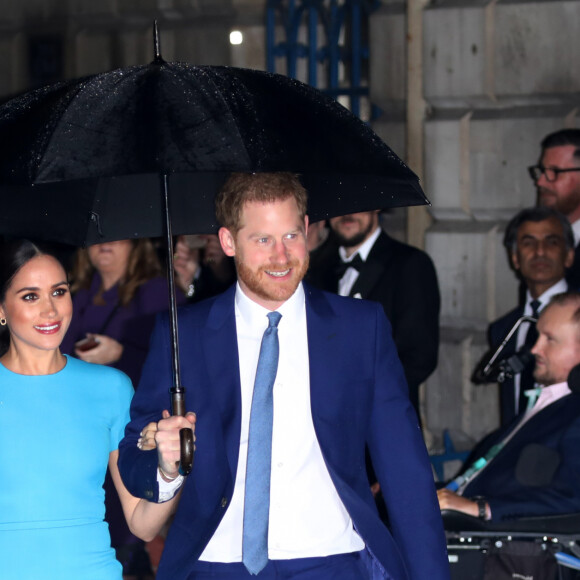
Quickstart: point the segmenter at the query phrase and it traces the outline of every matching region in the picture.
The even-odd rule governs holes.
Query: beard
[[[309,256],[306,252],[305,259],[301,262],[296,259],[291,259],[283,267],[291,269],[291,278],[283,282],[279,282],[269,279],[266,271],[276,271],[281,269],[281,265],[263,266],[257,270],[253,270],[242,261],[235,258],[236,268],[238,277],[243,284],[254,294],[264,300],[279,302],[284,302],[292,296],[305,275],[309,265]]]
[[[572,191],[565,197],[560,196],[555,192],[548,188],[542,187],[537,187],[538,204],[541,206],[551,207],[555,209],[566,216],[570,215],[580,204],[580,191]]]
[[[534,371],[533,376],[535,382],[539,384],[544,386],[548,386],[556,383],[561,381],[556,380],[550,373],[549,371],[545,370],[544,372],[540,372]]]
[[[376,224],[371,220],[365,229],[349,237],[347,237],[340,233],[336,228],[337,225],[340,225],[341,221],[346,218],[342,218],[332,229],[336,239],[340,246],[347,248],[354,247],[359,245],[363,243],[367,238],[376,228]]]
[[[545,359],[540,359],[543,364],[540,368],[536,365],[533,373],[534,381],[540,385],[547,386],[558,383],[562,382],[567,379],[559,377],[561,376],[556,376],[554,372],[550,368]],[[538,360],[538,356],[536,354],[536,361]]]

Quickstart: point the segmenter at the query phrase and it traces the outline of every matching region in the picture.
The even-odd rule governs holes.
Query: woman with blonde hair
[[[131,379],[134,385],[138,384],[156,314],[168,309],[169,299],[167,280],[163,274],[155,249],[149,239],[141,239],[101,243],[77,251],[71,275],[73,300],[75,314],[68,334],[63,342],[63,352],[72,354],[85,361],[112,366],[125,372]],[[178,301],[184,304],[185,298],[179,293]]]

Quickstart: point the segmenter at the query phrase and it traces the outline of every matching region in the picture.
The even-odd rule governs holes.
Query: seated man
[[[554,296],[541,314],[537,324],[539,337],[532,350],[536,359],[534,377],[540,387],[536,402],[520,419],[488,436],[478,445],[466,463],[465,468],[446,488],[438,490],[439,508],[456,510],[483,519],[499,521],[529,517],[580,512],[580,395],[570,390],[567,379],[571,369],[580,363],[580,292],[567,292]]]

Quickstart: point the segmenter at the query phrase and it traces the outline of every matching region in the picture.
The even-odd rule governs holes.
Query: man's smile
[[[264,270],[264,272],[270,276],[279,278],[283,277],[287,275],[291,272],[291,268],[282,271],[268,270]]]

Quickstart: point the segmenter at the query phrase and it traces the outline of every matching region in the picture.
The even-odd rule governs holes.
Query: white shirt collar
[[[237,281],[236,287],[235,302],[237,311],[248,324],[258,319],[264,319],[264,325],[259,331],[261,334],[268,324],[265,316],[271,311],[255,302],[246,295]],[[276,310],[287,320],[296,320],[301,310],[304,306],[305,296],[302,283],[300,283],[293,295]]]
[[[339,254],[343,262],[347,263],[351,261],[356,255],[358,253],[363,261],[366,261],[367,257],[380,234],[382,229],[378,226],[374,231],[365,241],[358,249],[358,250],[348,257],[346,257],[346,250],[343,246],[339,247]]]
[[[568,382],[562,382],[542,387],[537,401],[535,407],[536,411],[549,405],[563,397],[568,395],[572,392],[567,383]]]
[[[574,244],[576,248],[580,242],[580,220],[577,220],[571,224],[572,230],[573,230],[574,240]]]
[[[560,293],[568,291],[568,285],[565,279],[562,279],[548,289],[541,295],[538,298],[541,304],[540,303],[539,311],[541,312],[545,307],[553,296]],[[528,316],[532,314],[532,308],[530,304],[533,299],[528,289],[526,292],[526,303],[524,311],[524,315],[528,315]]]

